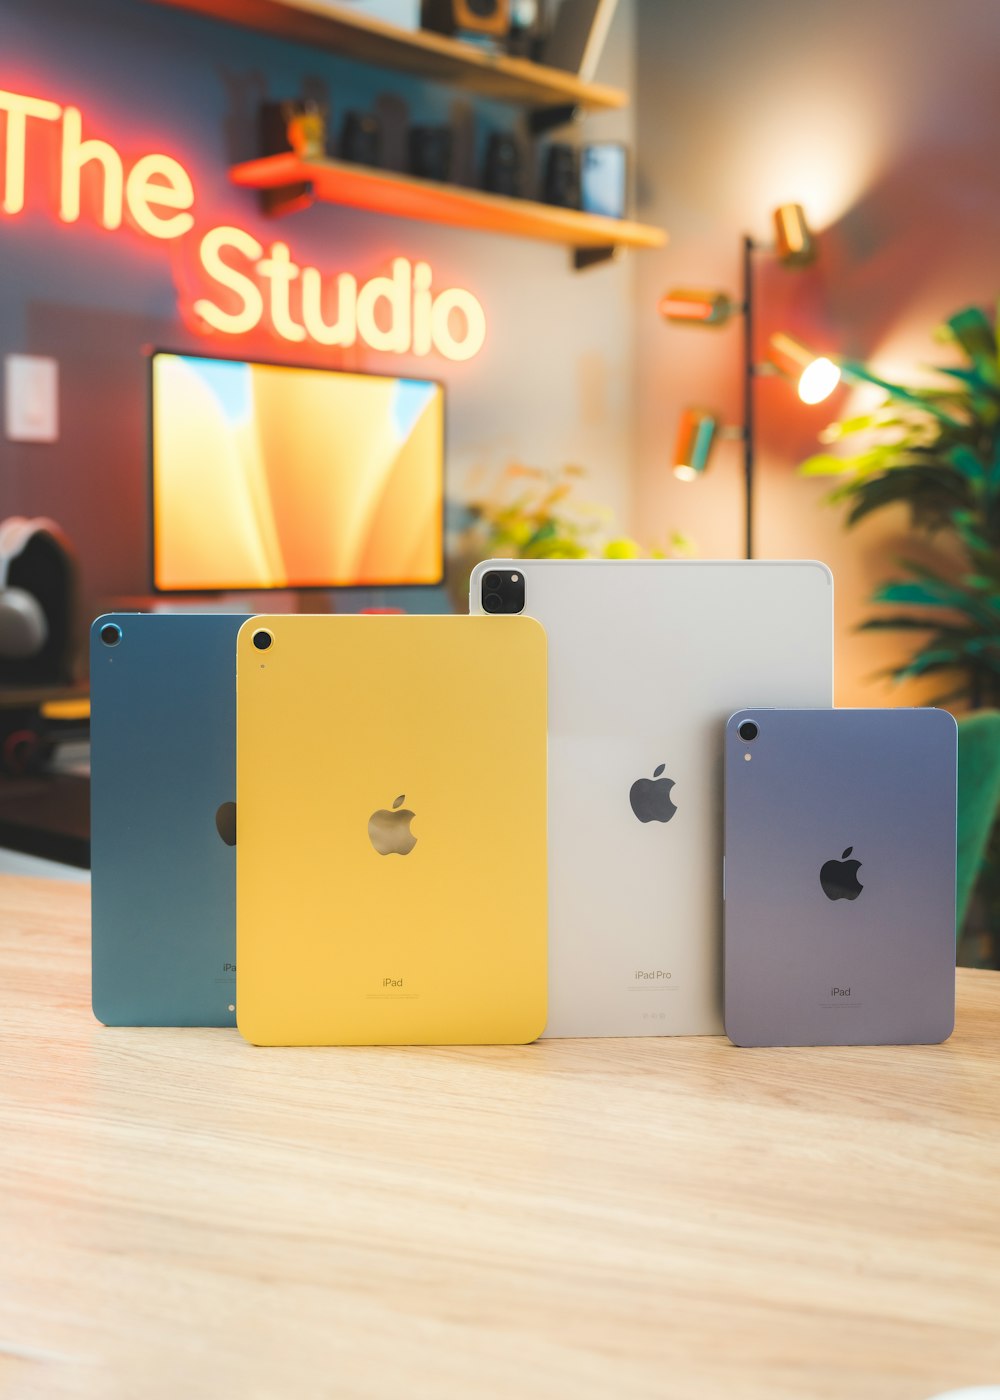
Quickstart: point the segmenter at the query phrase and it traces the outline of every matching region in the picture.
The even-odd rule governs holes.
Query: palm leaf
[[[935,618],[925,618],[901,614],[895,614],[888,617],[876,617],[870,618],[859,624],[856,630],[861,631],[892,630],[904,630],[934,632],[935,636],[959,638],[969,635],[968,629],[962,626],[944,624]]]
[[[884,584],[877,588],[872,596],[873,601],[881,603],[893,603],[932,608],[961,606],[966,596],[960,591],[942,583],[936,586],[922,581],[897,581]]]
[[[841,475],[852,469],[850,460],[827,453],[821,453],[809,458],[798,466],[798,473],[804,476],[833,475]]]
[[[901,503],[907,506],[914,523],[933,527],[934,523],[945,520],[955,511],[971,504],[968,484],[957,473],[945,468],[907,467],[899,466],[879,477],[857,485],[853,491],[838,489],[841,498],[853,500],[846,520],[849,526],[890,504]]]
[[[915,406],[925,410],[949,425],[956,428],[961,427],[961,422],[946,412],[941,405],[941,400],[950,396],[938,390],[909,389],[886,380],[870,371],[863,363],[852,360],[844,360],[841,365],[843,374],[846,379],[872,384],[884,390],[891,401]]]
[[[936,649],[938,650],[921,652],[907,663],[893,669],[893,676],[899,682],[942,670],[953,669],[961,659],[960,654],[951,649]]]
[[[968,307],[948,318],[946,325],[954,339],[966,353],[978,372],[995,385],[998,381],[997,335],[993,325],[981,307]]]
[[[973,450],[964,444],[957,444],[945,452],[945,458],[956,471],[968,481],[977,483],[984,480],[986,473],[983,464]]]

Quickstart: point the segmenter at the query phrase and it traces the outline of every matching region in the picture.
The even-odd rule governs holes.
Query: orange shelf
[[[242,163],[230,169],[231,179],[239,186],[268,192],[306,184],[311,187],[313,199],[397,217],[557,243],[578,250],[663,247],[667,240],[666,232],[656,227],[450,185],[330,159],[306,161],[289,152]],[[288,207],[302,207],[299,196]]]
[[[489,98],[517,104],[544,106],[575,104],[589,111],[623,108],[628,101],[626,92],[606,85],[583,81],[572,73],[501,54],[491,54],[471,44],[423,30],[410,31],[324,0],[153,0],[162,5],[168,5],[332,51],[372,65],[418,74],[428,79],[442,81]]]

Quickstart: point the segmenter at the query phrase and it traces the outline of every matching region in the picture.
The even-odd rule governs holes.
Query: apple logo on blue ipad
[[[392,810],[380,809],[373,813],[368,824],[368,835],[374,850],[381,855],[398,854],[404,856],[409,854],[415,846],[417,839],[409,828],[415,814],[410,810],[401,808],[406,795],[401,793],[392,804]]]
[[[215,815],[215,823],[218,834],[224,843],[229,847],[235,846],[237,837],[237,813],[236,802],[228,801],[220,804]]]
[[[821,868],[819,878],[824,894],[831,900],[845,899],[854,900],[859,896],[863,888],[857,877],[857,873],[861,866],[861,861],[848,859],[851,855],[854,847],[850,846],[843,851],[841,860],[828,860]]]
[[[654,821],[665,823],[671,819],[677,810],[677,806],[671,799],[671,791],[674,786],[674,780],[660,776],[664,773],[665,764],[661,764],[654,770],[653,779],[642,778],[632,784],[629,795],[630,805],[635,816],[643,823]]]

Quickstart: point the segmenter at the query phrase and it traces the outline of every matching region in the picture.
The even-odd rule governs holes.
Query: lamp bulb
[[[833,361],[826,357],[819,357],[811,362],[803,371],[798,382],[798,394],[801,401],[810,405],[819,403],[827,398],[837,386],[841,377],[841,371]]]

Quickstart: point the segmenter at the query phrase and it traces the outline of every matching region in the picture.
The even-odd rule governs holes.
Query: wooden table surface
[[[570,1041],[497,1049],[257,1050],[227,1030],[113,1030],[96,1025],[89,1010],[88,888],[5,876],[0,888],[0,1396],[21,1397],[393,1397],[435,1400],[524,1397],[786,1400],[919,1400],[952,1387],[1000,1380],[1000,973],[960,973],[958,1030],[944,1047],[738,1051],[722,1039]]]

